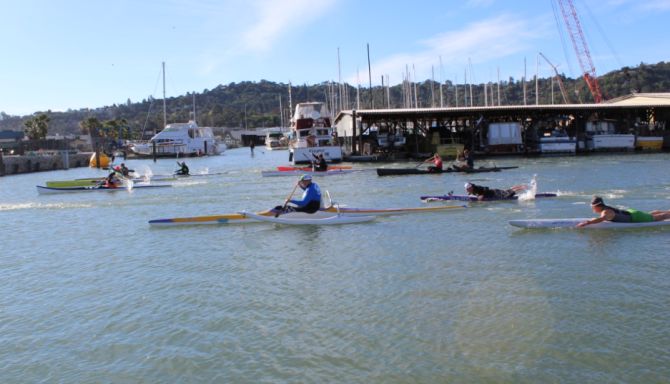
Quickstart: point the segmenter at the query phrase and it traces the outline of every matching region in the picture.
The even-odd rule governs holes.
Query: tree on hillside
[[[87,134],[92,137],[100,137],[100,130],[102,125],[98,119],[94,117],[89,117],[79,122],[79,126],[82,134]]]
[[[31,140],[40,140],[45,138],[47,134],[48,130],[48,125],[50,118],[44,113],[39,115],[24,122],[24,132],[27,137]]]
[[[112,120],[107,120],[103,122],[101,132],[103,137],[109,138],[117,140],[118,139],[129,138],[130,131],[126,119],[114,119]]]

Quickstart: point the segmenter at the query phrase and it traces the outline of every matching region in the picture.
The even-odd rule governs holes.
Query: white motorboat
[[[277,131],[271,131],[266,133],[265,142],[265,146],[267,150],[284,150],[288,149],[288,137],[285,136],[283,132]]]
[[[631,134],[623,134],[617,133],[613,123],[609,121],[600,121],[598,122],[590,122],[586,123],[586,132],[587,136],[586,145],[587,149],[596,151],[603,150],[633,150],[635,147],[635,135]]]
[[[576,154],[577,140],[575,137],[571,137],[566,134],[555,133],[553,132],[544,136],[540,137],[539,149],[542,154]]]
[[[195,122],[191,121],[187,123],[176,123],[168,124],[165,129],[155,135],[147,142],[135,142],[130,144],[129,148],[135,155],[142,156],[153,156],[154,147],[155,145],[156,156],[163,157],[199,156],[208,155],[217,155],[223,152],[226,148],[225,143],[219,143],[214,136],[212,129],[209,127],[198,127]]]
[[[331,118],[328,110],[325,104],[321,102],[308,102],[306,103],[298,103],[291,123],[291,128],[289,144],[289,160],[295,164],[312,162],[315,155],[323,154],[324,158],[329,162],[340,162],[342,159],[342,149],[336,142],[331,125]]]

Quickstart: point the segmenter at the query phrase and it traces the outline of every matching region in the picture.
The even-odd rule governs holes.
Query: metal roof
[[[670,93],[640,93],[629,95],[597,104],[593,103],[587,104],[561,104],[539,105],[514,105],[492,106],[456,107],[436,108],[382,109],[370,109],[356,110],[357,116],[379,116],[386,115],[390,116],[409,115],[417,116],[435,114],[474,114],[486,112],[527,111],[564,111],[595,110],[632,109],[662,107],[670,107]],[[337,114],[336,121],[340,120],[344,115],[352,115],[353,110],[344,110]]]

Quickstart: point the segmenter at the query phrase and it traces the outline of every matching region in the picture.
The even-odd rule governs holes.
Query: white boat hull
[[[308,164],[315,160],[314,154],[315,155],[323,154],[327,162],[342,162],[342,149],[338,146],[321,146],[319,147],[293,147],[289,149],[292,154],[293,164]]]
[[[635,146],[635,135],[631,134],[597,134],[587,139],[587,149],[592,150],[607,150],[611,149],[620,150],[633,150]]]
[[[279,217],[263,215],[259,215],[252,213],[239,212],[244,216],[253,220],[278,224],[297,225],[335,225],[357,223],[366,222],[374,220],[375,216],[349,216],[334,214],[325,215],[318,212],[301,217],[296,217],[289,214],[279,216]]]
[[[540,149],[541,153],[546,154],[575,154],[576,152],[577,143],[576,139],[555,137],[540,138]]]
[[[541,219],[513,220],[509,221],[509,224],[516,227],[530,229],[548,229],[573,228],[578,230],[585,229],[618,229],[651,227],[666,226],[670,225],[670,220],[636,223],[624,223],[605,221],[595,224],[588,225],[577,229],[576,225],[592,218],[570,218],[568,219]]]

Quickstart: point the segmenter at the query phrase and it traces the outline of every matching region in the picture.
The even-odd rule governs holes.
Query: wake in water
[[[77,208],[90,208],[94,206],[93,204],[71,203],[48,203],[29,202],[25,203],[5,204],[0,204],[0,211],[9,211],[27,209],[56,209],[54,210]]]
[[[528,185],[527,189],[523,193],[518,196],[518,200],[521,201],[535,200],[535,196],[537,192],[537,181],[536,179],[537,175],[535,174],[532,178]]]

